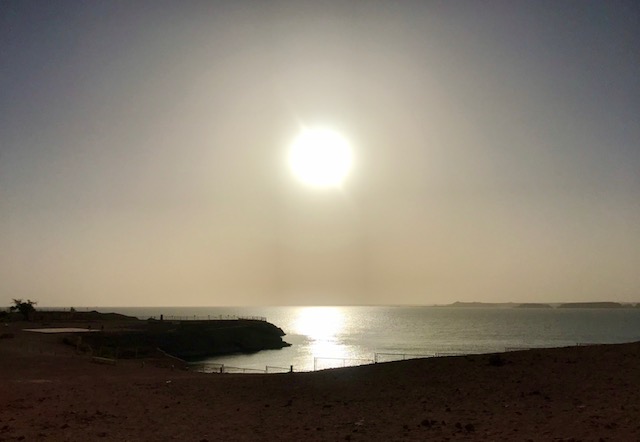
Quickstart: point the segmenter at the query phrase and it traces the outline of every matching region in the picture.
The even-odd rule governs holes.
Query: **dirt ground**
[[[60,343],[62,337],[22,331],[27,323],[11,323],[0,331],[14,336],[0,340],[0,441],[174,440],[195,441],[277,440],[418,441],[429,440],[640,441],[640,343],[523,351],[503,354],[498,358],[487,355],[448,357],[396,362],[307,373],[279,374],[203,374],[183,370],[170,359],[119,361],[116,366],[99,364]]]

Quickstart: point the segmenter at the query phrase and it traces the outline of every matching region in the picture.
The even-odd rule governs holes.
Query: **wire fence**
[[[533,347],[505,347],[504,350],[505,352],[522,351],[529,350]]]
[[[433,357],[437,354],[433,353],[427,354],[419,354],[397,353],[374,353],[374,363],[390,362],[394,361],[412,359],[424,358]]]
[[[242,320],[261,321],[266,322],[267,318],[263,316],[239,315],[155,315],[149,316],[146,315],[137,317],[140,319],[162,320],[175,321],[200,321],[223,320]],[[96,308],[90,307],[80,307],[76,308],[72,307],[37,307],[35,311],[42,312],[49,312],[78,313],[96,311]],[[10,312],[10,307],[1,307],[0,311]]]
[[[456,351],[447,351],[445,352],[425,353],[421,354],[407,353],[375,352],[372,359],[362,358],[322,357],[313,357],[313,371],[373,364],[406,360],[439,357],[466,356],[479,353]],[[220,363],[206,363],[200,367],[200,371],[209,373],[294,373],[294,366],[287,367],[267,366],[263,369],[253,368],[247,368],[230,366]],[[547,347],[520,346],[504,347],[504,352],[523,351],[545,348]],[[598,345],[597,343],[576,343],[575,346],[583,346]],[[494,353],[500,353],[499,350]]]
[[[335,368],[344,367],[364,365],[371,364],[375,361],[371,359],[349,358],[338,358],[318,357],[314,357],[314,371],[331,368]]]
[[[196,366],[198,370],[207,373],[217,373],[221,374],[230,373],[257,374],[291,373],[294,371],[292,366],[288,367],[271,366],[267,365],[264,369],[258,368],[237,367],[228,365],[221,363],[208,363],[200,366]]]
[[[284,367],[270,366],[266,366],[265,372],[268,373],[291,373],[295,370],[293,370],[293,365],[292,365],[288,368]]]
[[[442,357],[457,356],[461,356],[469,354],[470,353],[460,352],[436,352],[435,355],[435,357]]]
[[[225,320],[240,320],[261,321],[266,322],[268,318],[260,316],[252,316],[230,315],[188,315],[184,316],[174,315],[162,315],[158,316],[151,316],[147,319],[154,320],[181,321],[202,321]]]

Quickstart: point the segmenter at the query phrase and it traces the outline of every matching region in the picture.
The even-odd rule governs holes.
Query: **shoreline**
[[[527,350],[499,354],[501,361],[492,360],[490,354],[418,359],[293,374],[206,374],[183,370],[166,358],[118,361],[116,366],[93,363],[62,344],[52,335],[24,332],[13,323],[2,332],[14,333],[14,338],[0,339],[0,375],[6,381],[0,384],[0,440],[173,440],[529,440],[640,440],[640,342]]]

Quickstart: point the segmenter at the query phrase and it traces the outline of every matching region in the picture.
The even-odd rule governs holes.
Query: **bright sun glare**
[[[304,183],[316,187],[322,188],[337,187],[341,185],[350,171],[352,163],[352,153],[348,142],[343,136],[333,130],[322,128],[306,128],[294,139],[289,152],[289,164],[295,176]]]

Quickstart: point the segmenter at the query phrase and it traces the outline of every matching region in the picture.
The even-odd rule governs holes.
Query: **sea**
[[[501,308],[373,306],[296,306],[274,307],[150,307],[95,308],[103,312],[115,312],[146,319],[153,317],[192,319],[251,317],[263,318],[281,328],[286,335],[282,338],[292,346],[277,350],[267,350],[249,354],[237,354],[213,357],[194,363],[193,369],[208,372],[218,372],[223,364],[225,372],[255,372],[306,371],[422,357],[501,352],[508,350],[631,342],[640,341],[640,308],[566,308]]]

